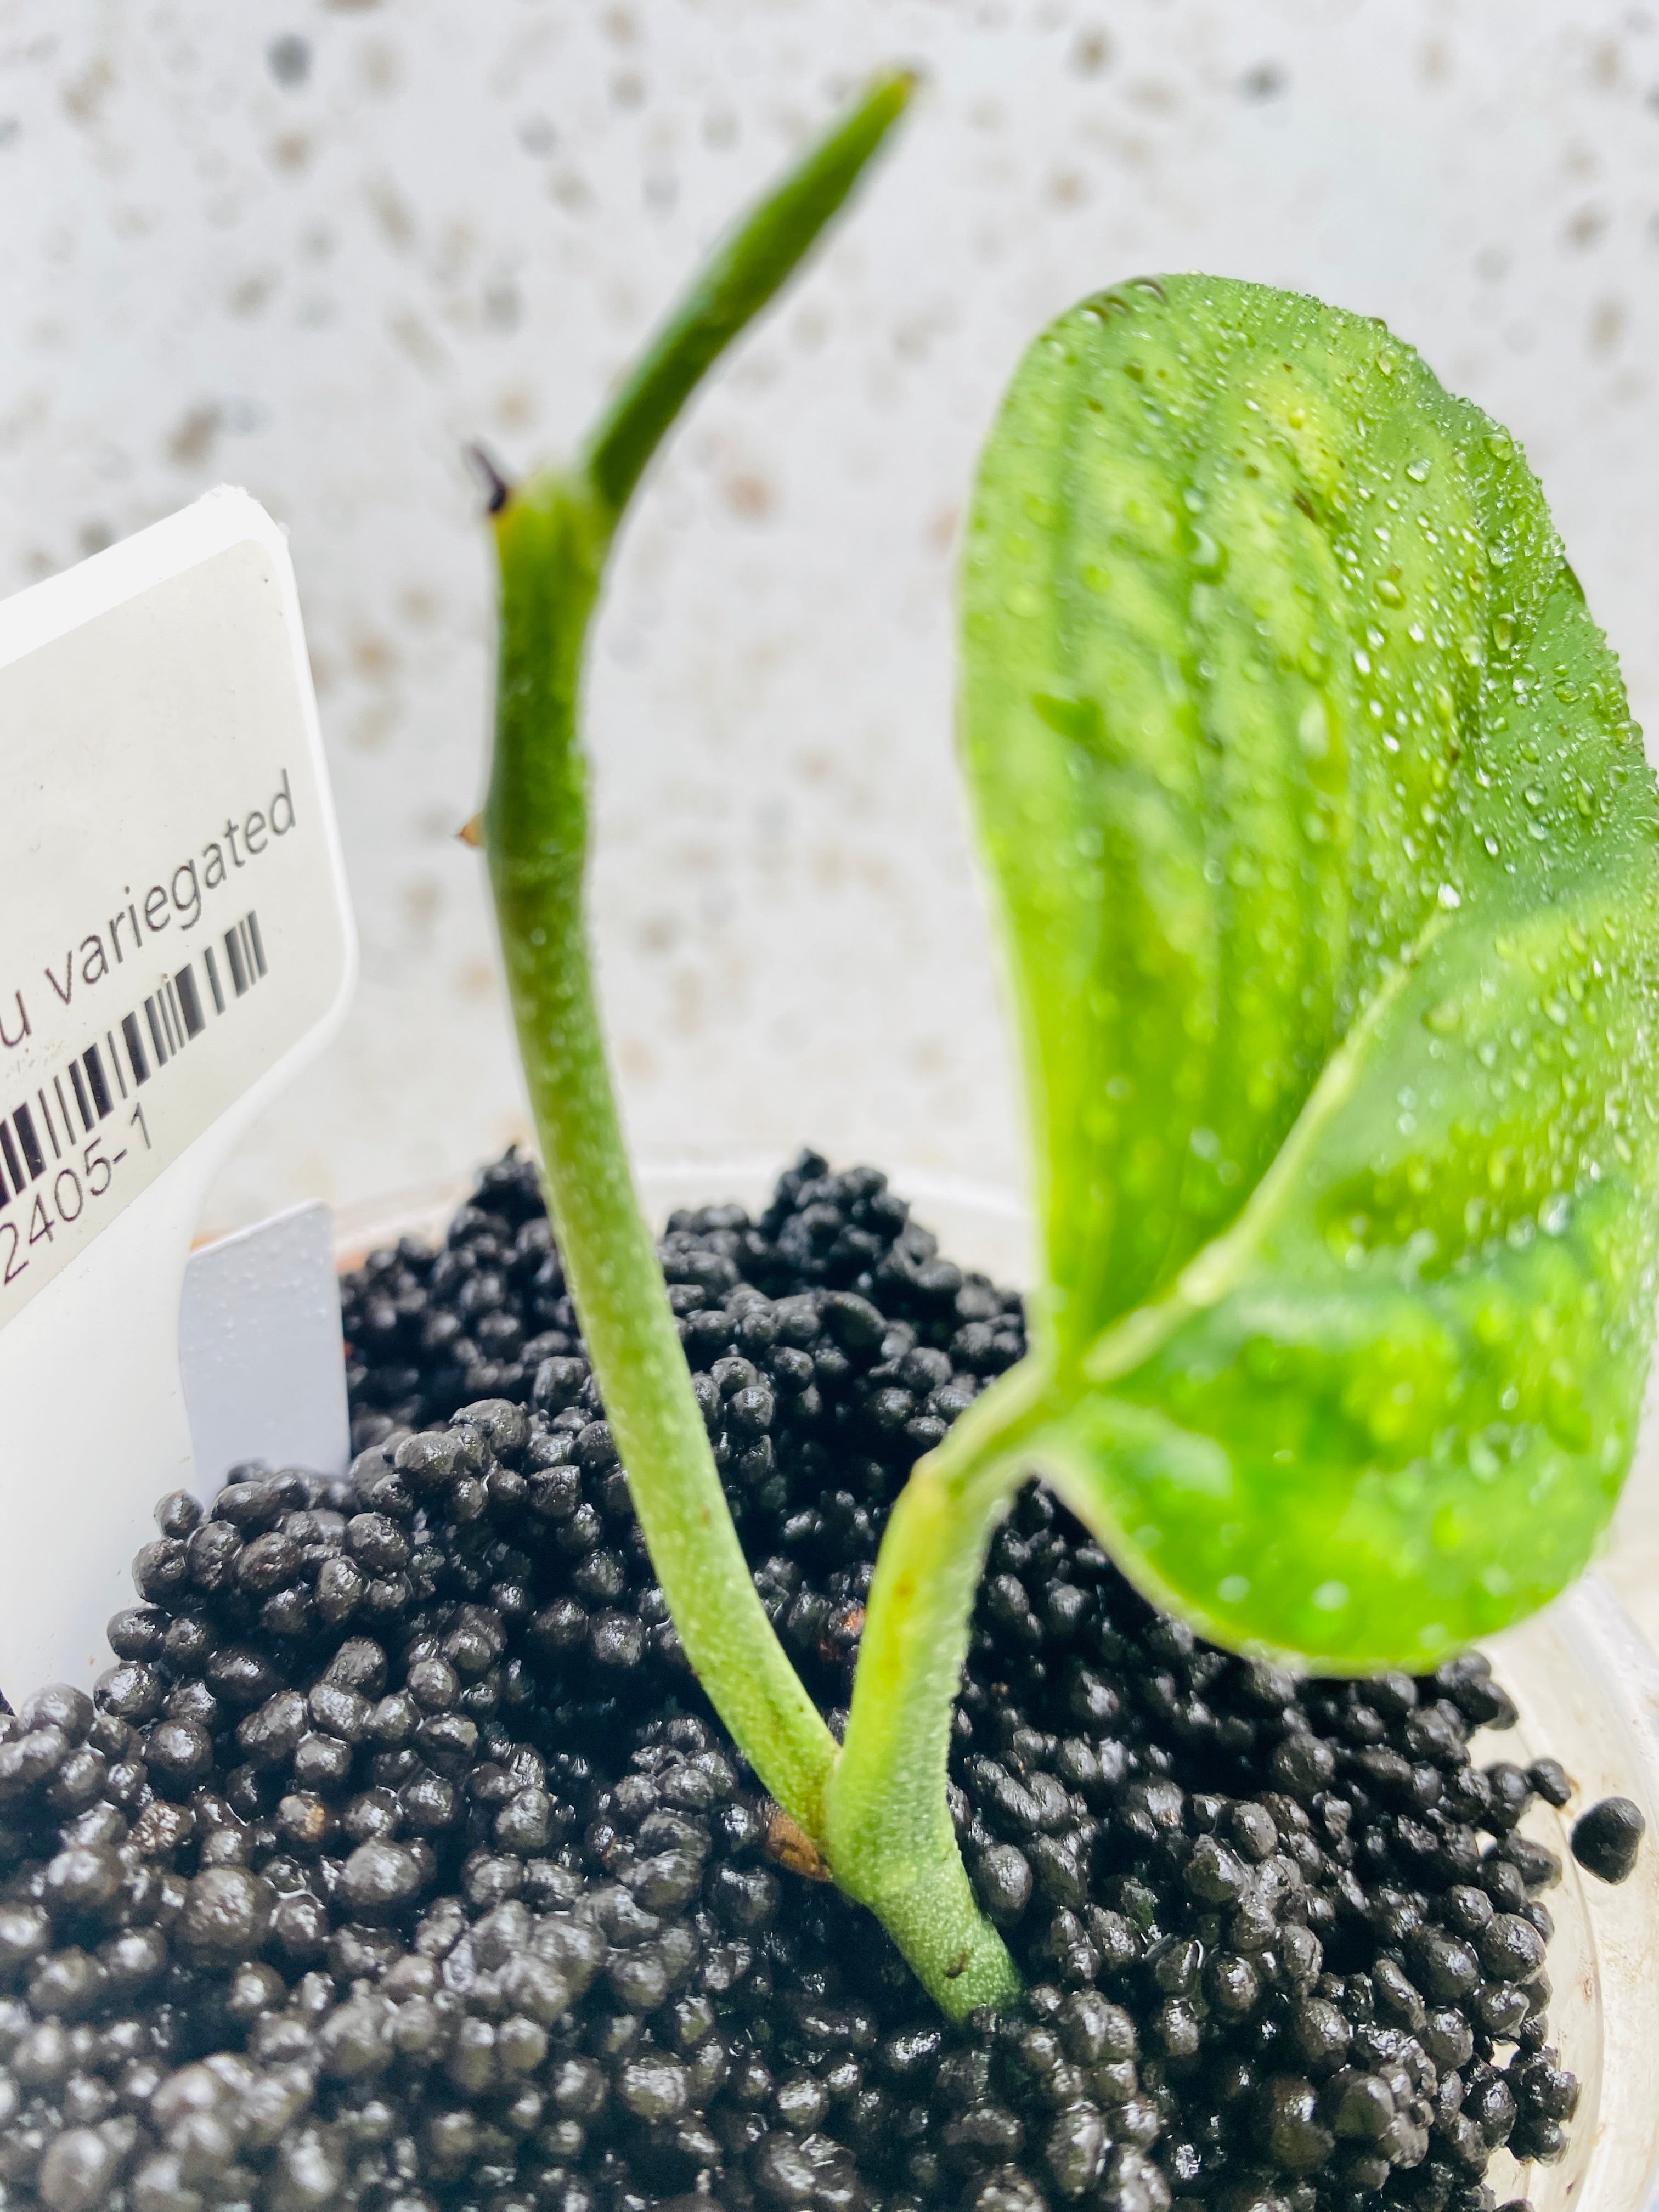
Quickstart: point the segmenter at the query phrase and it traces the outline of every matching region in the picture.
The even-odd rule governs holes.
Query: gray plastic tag
[[[179,1316],[179,1364],[189,1420],[198,1496],[206,1504],[233,1466],[251,1462],[333,1475],[343,1474],[349,1455],[349,1421],[338,1284],[334,1262],[332,1213],[327,1206],[313,1201],[290,1209],[193,1251],[185,1270]]]

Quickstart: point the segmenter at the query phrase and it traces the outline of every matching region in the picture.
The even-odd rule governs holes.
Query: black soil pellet
[[[1025,1487],[992,1546],[955,1720],[951,1803],[973,1881],[1029,1979],[1022,2003],[953,2027],[936,2015],[877,1926],[825,1884],[701,1698],[653,1577],[531,1171],[512,1157],[489,1170],[436,1254],[409,1243],[374,1255],[343,1286],[356,1457],[346,1480],[245,1468],[204,1515],[187,1496],[163,1500],[94,1695],[48,1689],[0,1718],[0,2211],[653,2212],[1494,2212],[1490,2157],[1559,2158],[1579,2091],[1548,2042],[1546,1955],[1557,1860],[1517,1826],[1535,1797],[1559,1807],[1572,1787],[1559,1764],[1483,1761],[1470,1739],[1516,1717],[1482,1658],[1465,1655],[1429,1676],[1309,1681],[1222,1653],[1147,1607],[1046,1491]],[[660,1252],[717,1461],[767,1610],[834,1727],[846,1705],[881,1528],[910,1464],[1024,1348],[1021,1301],[945,1259],[874,1170],[836,1174],[806,1154],[757,1220],[732,1206],[676,1214]]]
[[[1629,1798],[1614,1795],[1601,1801],[1578,1818],[1571,1831],[1571,1847],[1575,1858],[1588,1871],[1607,1883],[1618,1884],[1626,1880],[1635,1867],[1646,1823],[1640,1810]]]

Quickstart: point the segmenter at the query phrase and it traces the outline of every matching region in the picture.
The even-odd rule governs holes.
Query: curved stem
[[[594,998],[582,905],[585,811],[580,751],[569,741],[583,640],[610,533],[604,513],[580,483],[544,477],[510,501],[496,520],[501,577],[501,708],[484,830],[507,971],[560,1255],[651,1557],[688,1656],[720,1716],[772,1794],[816,1838],[835,1742],[782,1650],[758,1597],[726,1505],[647,1224],[635,1196]],[[547,742],[562,723],[566,742]]]
[[[805,251],[842,206],[860,175],[908,103],[917,83],[913,71],[896,70],[874,78],[857,104],[712,253],[685,295],[635,364],[587,447],[586,471],[596,489],[620,513],[665,431],[719,354],[773,297],[798,265]]]
[[[1012,1997],[1019,1980],[1002,1942],[980,1913],[956,1844],[945,1795],[951,1719],[985,1546],[1018,1471],[1017,1449],[1047,1418],[1047,1370],[1030,1363],[989,1389],[915,1474],[896,1510],[877,1565],[845,1749],[839,1754],[761,1607],[732,1521],[630,1170],[596,1003],[584,911],[587,820],[579,712],[586,636],[617,522],[653,450],[713,359],[776,290],[836,210],[908,99],[908,77],[883,79],[720,250],[627,383],[574,471],[542,474],[495,499],[494,521],[501,582],[496,737],[483,827],[508,984],[562,1261],[653,1565],[685,1651],[712,1703],[770,1791],[821,1848],[842,1889],[875,1908],[924,1984],[949,2014]]]
[[[1020,1978],[1000,1937],[981,1915],[957,1844],[946,1796],[951,1717],[969,1635],[973,1607],[990,1537],[1024,1469],[1023,1449],[1060,1410],[1048,1366],[1034,1355],[994,1383],[962,1415],[942,1443],[918,1463],[895,1507],[879,1552],[867,1607],[848,1728],[828,1791],[828,1850],[840,1885],[876,1911],[933,1996],[952,2017],[1016,1996]]]
[[[496,732],[483,828],[507,981],[561,1256],[653,1561],[682,1643],[708,1694],[768,1789],[817,1841],[835,1744],[787,1657],[757,1596],[725,1498],[648,1229],[635,1192],[595,998],[583,908],[587,825],[579,706],[587,632],[616,527],[651,453],[708,367],[799,264],[908,102],[910,78],[881,78],[719,250],[610,408],[578,471],[542,473],[516,491],[498,484],[491,504],[501,581]]]

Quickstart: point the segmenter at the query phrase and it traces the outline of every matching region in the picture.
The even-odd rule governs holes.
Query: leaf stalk
[[[1058,1411],[1048,1364],[1036,1354],[1007,1372],[963,1413],[941,1443],[918,1463],[895,1505],[876,1561],[844,1742],[830,1782],[829,1850],[842,1887],[877,1911],[944,2009],[958,2017],[979,2005],[1006,2003],[1018,1993],[1020,1980],[1002,1941],[980,1911],[958,1847],[946,1792],[953,1706],[969,1644],[973,1607],[990,1538],[1024,1468],[1024,1453]]]
[[[655,447],[715,358],[781,286],[837,209],[908,100],[915,81],[899,73],[882,79],[714,255],[623,385],[574,470],[543,471],[514,488],[492,466],[488,482],[500,577],[500,641],[495,745],[483,826],[507,982],[560,1256],[653,1565],[684,1651],[716,1710],[769,1790],[848,1893],[874,1907],[925,1984],[952,2015],[1013,1996],[1019,1982],[1002,1942],[980,1913],[956,1843],[945,1793],[950,1722],[984,1548],[1016,1473],[1011,1455],[1042,1395],[1036,1371],[1015,1370],[971,1407],[900,1498],[876,1576],[846,1752],[842,1755],[784,1652],[757,1594],[726,1504],[647,1224],[635,1189],[597,1003],[584,908],[588,825],[580,708],[586,641],[617,526]]]
[[[608,508],[583,478],[539,477],[504,504],[495,521],[501,581],[501,655],[496,743],[483,828],[507,977],[560,1255],[654,1565],[685,1650],[720,1715],[775,1796],[816,1837],[835,1743],[783,1652],[754,1589],[725,1500],[648,1228],[633,1184],[594,993],[582,907],[586,821],[584,765],[575,729],[582,647],[611,534]]]

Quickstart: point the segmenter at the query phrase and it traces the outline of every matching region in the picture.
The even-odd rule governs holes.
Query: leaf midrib
[[[1425,953],[1450,921],[1449,915],[1436,910],[1389,970],[1346,1036],[1330,1055],[1287,1136],[1254,1190],[1228,1227],[1207,1243],[1182,1267],[1169,1293],[1115,1321],[1097,1336],[1079,1364],[1086,1383],[1096,1388],[1118,1381],[1152,1358],[1188,1320],[1220,1303],[1243,1280],[1270,1234],[1299,1193],[1307,1164],[1321,1138],[1353,1094],[1364,1072],[1366,1052],[1383,1020],[1404,992]]]

